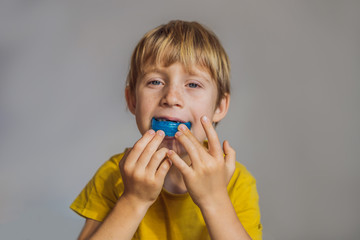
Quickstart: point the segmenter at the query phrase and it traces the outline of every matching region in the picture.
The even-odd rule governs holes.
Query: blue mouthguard
[[[188,128],[189,129],[191,129],[191,122],[181,123],[165,120],[166,121],[161,121],[157,120],[154,118],[152,118],[152,128],[155,132],[159,130],[163,130],[165,132],[165,136],[168,136],[173,137],[178,130],[178,126],[181,124],[185,124]]]

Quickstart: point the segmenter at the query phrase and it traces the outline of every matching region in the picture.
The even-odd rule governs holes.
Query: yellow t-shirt
[[[163,189],[155,203],[148,210],[145,216],[141,222],[133,238],[134,239],[146,239],[173,240],[210,239],[205,223],[200,210],[192,200],[188,193],[182,194],[173,194]],[[101,166],[94,176],[71,205],[70,208],[81,216],[99,221],[103,221],[107,215],[112,209],[123,192],[124,188],[118,165],[124,153],[112,157]],[[258,196],[255,179],[247,170],[244,166],[236,161],[236,169],[231,179],[227,189],[231,200],[238,216],[242,224],[250,236],[255,240],[262,239],[262,226],[260,220],[260,211],[258,203]]]

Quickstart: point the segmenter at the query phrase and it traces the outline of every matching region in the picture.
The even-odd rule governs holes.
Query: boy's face
[[[207,71],[201,68],[195,67],[191,69],[191,73],[187,72],[181,63],[175,63],[167,67],[163,67],[159,66],[147,69],[145,75],[139,79],[136,86],[135,95],[134,97],[127,88],[126,93],[126,97],[129,110],[135,115],[138,128],[142,135],[151,128],[151,121],[153,117],[175,121],[186,122],[190,121],[192,125],[191,130],[192,134],[202,143],[206,138],[205,133],[200,121],[200,118],[205,115],[214,122],[217,122],[224,118],[228,109],[229,99],[228,95],[220,101],[219,106],[216,106],[217,94],[217,87],[215,82]],[[181,156],[187,154],[181,144],[172,137],[166,137],[160,147],[166,147],[175,151]]]

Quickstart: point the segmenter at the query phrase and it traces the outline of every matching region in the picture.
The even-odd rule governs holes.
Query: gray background
[[[140,137],[133,116],[126,110],[123,93],[130,55],[136,43],[145,32],[172,19],[196,20],[211,28],[220,38],[232,61],[232,100],[229,114],[217,129],[221,139],[229,139],[237,151],[237,160],[246,165],[257,180],[265,239],[360,239],[360,187],[360,106],[360,1],[339,1],[327,0],[289,1],[244,0],[238,1],[117,1],[113,0],[91,1],[87,0],[65,1],[6,1],[1,0],[0,12],[0,239],[75,239],[83,224],[83,219],[67,208],[101,164],[112,155],[131,145]]]

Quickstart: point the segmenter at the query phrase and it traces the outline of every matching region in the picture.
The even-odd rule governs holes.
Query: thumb
[[[177,153],[176,154],[173,150],[169,150],[167,154],[167,155],[174,165],[181,173],[181,174],[185,176],[189,174],[191,170],[191,167],[188,166],[184,161],[184,160],[179,157]]]
[[[172,163],[167,157],[160,165],[157,170],[156,174],[156,178],[159,180],[160,180],[164,181],[165,177],[169,170],[172,164]]]

